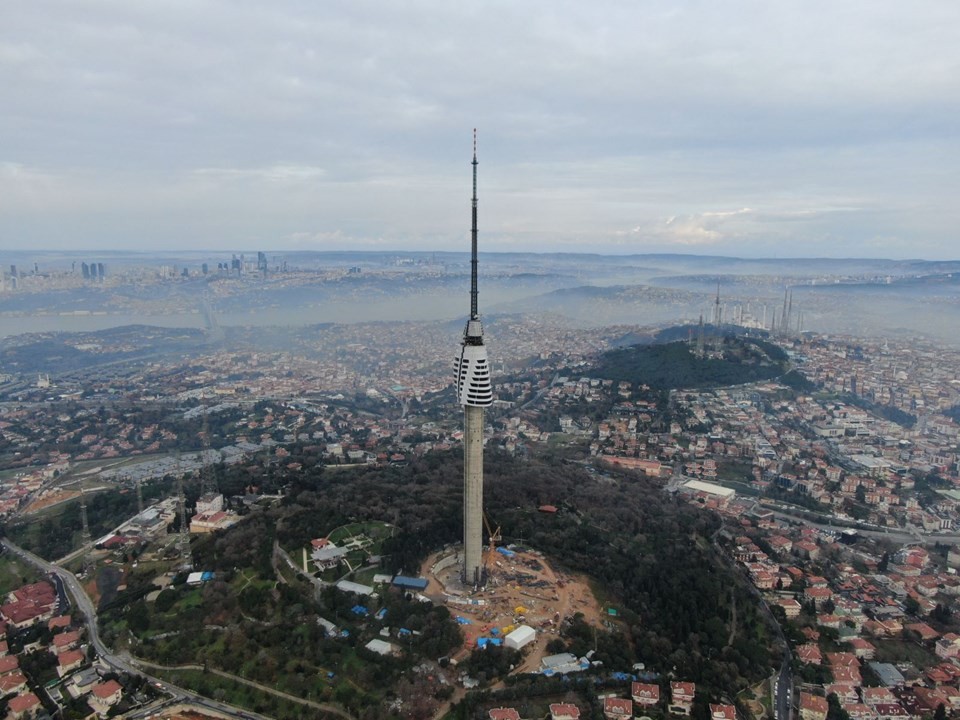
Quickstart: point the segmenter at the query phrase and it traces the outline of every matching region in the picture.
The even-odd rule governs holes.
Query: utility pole
[[[83,561],[84,575],[86,575],[92,565],[91,549],[92,540],[88,520],[87,507],[85,497],[85,492],[81,486],[81,521],[82,525],[81,538],[81,545],[83,552]]]
[[[189,527],[187,523],[186,516],[185,498],[182,467],[179,448],[175,453],[176,459],[176,469],[178,488],[178,503],[180,526],[180,530],[178,540],[179,553],[185,565],[193,564],[189,552]]]

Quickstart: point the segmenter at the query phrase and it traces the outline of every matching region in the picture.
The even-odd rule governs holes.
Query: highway
[[[771,511],[776,517],[792,521],[800,521],[807,525],[831,532],[838,532],[848,529],[856,530],[859,535],[880,539],[885,539],[893,543],[907,544],[914,543],[932,544],[936,543],[953,544],[960,542],[960,533],[925,533],[916,528],[908,529],[891,529],[860,523],[839,520],[830,516],[803,508],[795,507],[782,503],[765,503],[755,505],[759,509]],[[819,523],[806,518],[811,516],[819,518]]]
[[[789,644],[776,617],[771,611],[766,599],[758,589],[748,580],[747,585],[771,625],[776,629],[784,654],[779,671],[775,681],[773,690],[774,720],[790,720],[792,713],[792,674],[791,670],[792,656]]]
[[[132,658],[126,658],[112,652],[103,642],[99,635],[96,611],[90,599],[72,572],[48,562],[11,542],[3,537],[0,542],[6,551],[52,576],[58,593],[62,597],[65,588],[84,618],[90,640],[96,650],[100,660],[115,671],[144,677],[156,687],[170,694],[171,698],[162,705],[183,704],[196,705],[227,716],[257,720],[272,720],[269,717],[213,700],[163,681],[144,672],[133,664]],[[142,717],[158,711],[155,704],[134,712],[130,717]]]
[[[792,691],[791,654],[788,648],[775,684],[775,695],[774,699],[775,707],[775,720],[790,720],[792,712]]]

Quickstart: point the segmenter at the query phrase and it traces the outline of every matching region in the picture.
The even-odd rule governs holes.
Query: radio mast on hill
[[[465,328],[459,354],[456,359],[456,377],[455,382],[457,398],[464,410],[464,546],[462,579],[465,584],[478,587],[484,583],[482,556],[483,500],[483,448],[484,408],[492,404],[493,395],[487,351],[483,339],[483,331],[478,312],[478,278],[477,175],[476,132],[474,128],[471,248],[471,296],[470,315]]]

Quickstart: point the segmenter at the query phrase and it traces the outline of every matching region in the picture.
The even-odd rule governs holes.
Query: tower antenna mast
[[[471,309],[470,320],[479,320],[478,309],[478,228],[477,224],[478,210],[477,183],[477,132],[475,127],[473,133],[472,183],[472,216],[471,239]]]

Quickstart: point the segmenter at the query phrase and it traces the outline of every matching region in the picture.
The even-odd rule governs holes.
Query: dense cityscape
[[[628,2],[416,3],[42,0],[6,4],[0,18],[0,467],[0,719],[37,720],[941,720],[960,717],[960,265],[958,254],[960,4],[940,0],[777,3]]]
[[[221,325],[209,302],[197,328],[122,326],[97,331],[23,333],[5,339],[0,370],[0,500],[8,541],[7,665],[2,677],[8,712],[143,716],[193,707],[203,713],[287,715],[528,718],[667,716],[825,720],[924,717],[960,706],[960,635],[952,613],[960,590],[958,436],[960,352],[926,341],[830,335],[803,330],[791,299],[770,302],[768,328],[746,310],[746,298],[721,298],[719,290],[695,324],[582,326],[552,313],[495,314],[486,319],[494,393],[483,432],[494,478],[512,463],[561,462],[579,474],[582,491],[637,492],[650,503],[677,502],[717,522],[702,546],[746,593],[711,623],[770,639],[768,669],[742,667],[729,677],[709,672],[709,653],[686,671],[676,652],[698,652],[684,641],[665,656],[644,648],[631,598],[589,590],[590,573],[534,544],[537,524],[552,515],[581,523],[589,516],[562,484],[537,490],[531,532],[494,480],[483,512],[489,579],[474,608],[444,579],[442,543],[408,555],[394,541],[406,528],[381,497],[342,516],[346,523],[315,521],[294,532],[290,504],[299,487],[324,487],[337,472],[333,495],[398,472],[415,478],[459,453],[465,438],[447,370],[459,323],[442,321],[328,323],[283,329]],[[325,639],[313,680],[233,662],[204,647],[217,603],[228,602],[265,627],[285,619]],[[362,274],[385,295],[437,271],[434,265],[396,268],[379,271],[349,266],[311,274],[313,284]],[[214,560],[250,532],[267,533],[274,559],[261,569]],[[194,648],[162,639],[177,633],[166,615],[204,606],[206,639]],[[346,679],[384,663],[400,663],[386,695]],[[253,580],[284,584],[302,616],[299,624],[282,599],[248,593]],[[9,274],[4,292],[56,297],[49,277],[32,289]],[[255,292],[265,280],[263,263],[232,268]],[[126,271],[111,295],[121,297],[150,273]],[[611,638],[588,652],[577,635],[588,626]],[[402,606],[404,588],[413,589],[437,615]],[[225,686],[182,673],[199,659]],[[390,613],[406,614],[412,629],[385,622]],[[762,610],[744,625],[744,602]],[[352,671],[345,671],[343,647],[353,647]],[[156,276],[161,285],[185,274],[170,271]],[[511,576],[501,559],[528,569]],[[568,689],[546,683],[562,676]]]

